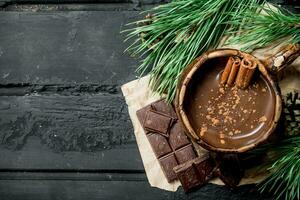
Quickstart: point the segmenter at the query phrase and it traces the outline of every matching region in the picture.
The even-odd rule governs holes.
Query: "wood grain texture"
[[[0,97],[0,107],[2,118],[0,126],[1,127],[1,143],[8,148],[15,150],[21,150],[25,144],[28,137],[33,136],[39,137],[42,143],[54,150],[59,152],[64,151],[77,151],[81,152],[102,150],[112,148],[116,145],[121,145],[127,142],[134,142],[134,137],[132,134],[132,128],[127,113],[126,106],[121,96],[102,95],[100,94],[91,96],[87,95],[77,96],[41,96],[37,95],[17,97]]]
[[[80,200],[85,199],[97,199],[104,200],[117,199],[130,200],[137,199],[150,200],[154,199],[161,200],[168,200],[172,199],[172,194],[153,188],[149,187],[147,182],[119,181],[79,181],[81,182],[73,181],[58,181],[52,180],[44,181],[46,180],[32,181],[19,181],[17,182],[9,180],[4,181],[0,181],[0,194],[3,200],[12,200],[10,199],[19,200],[54,200],[59,199],[63,200],[76,199]],[[8,192],[13,191],[15,192]]]
[[[114,169],[143,170],[138,150],[136,146],[131,123],[127,112],[127,108],[123,99],[120,95],[99,94],[89,95],[91,94],[76,96],[64,96],[55,94],[47,96],[38,94],[26,96],[0,96],[0,119],[0,142],[1,146],[0,163],[0,168],[42,169],[83,169]]]
[[[75,12],[55,13],[0,12],[0,135],[0,169],[45,170],[116,170],[143,171],[141,159],[136,145],[132,127],[128,114],[126,105],[120,90],[120,85],[135,78],[136,61],[123,52],[126,46],[123,41],[120,31],[127,22],[136,18],[136,12]]]
[[[169,2],[169,0],[41,0],[0,0],[0,7],[4,7],[4,8],[13,4],[17,4],[19,5],[26,4],[30,4],[34,5],[35,4],[122,4],[126,3],[134,5],[137,9],[138,8],[142,5],[150,5],[164,3]]]
[[[124,37],[120,32],[125,29],[124,25],[129,22],[137,18],[138,12],[130,11],[115,12],[109,11],[103,12],[54,12],[48,13],[20,12],[0,12],[0,84],[19,83],[44,84],[89,83],[120,85],[135,78],[135,74],[133,73],[137,66],[137,62],[128,55],[123,53],[128,44],[123,43]]]
[[[188,200],[195,199],[214,200],[218,199],[227,200],[250,200],[254,199],[259,200],[269,200],[271,197],[260,195],[252,185],[242,186],[233,192],[226,187],[210,184],[205,185],[195,192],[185,194],[181,186],[176,192],[169,192],[155,188],[150,187],[144,173],[125,174],[123,173],[71,173],[62,172],[58,173],[48,172],[13,172],[15,173],[7,172],[5,173],[0,173],[0,195],[4,200],[9,199],[74,199],[138,199],[175,200]],[[13,193],[9,191],[14,191]]]
[[[227,200],[254,200],[252,199],[261,200],[271,200],[271,198],[263,197],[256,191],[252,189],[252,186],[243,186],[234,192],[231,191],[225,187],[209,184],[202,187],[196,192],[185,194],[181,186],[175,193],[149,187],[148,182],[142,179],[138,180],[113,180],[114,179],[112,175],[110,176],[112,180],[46,180],[16,180],[0,180],[0,194],[3,200],[8,200],[12,199],[17,200],[36,200],[43,199],[47,200],[54,199],[72,199],[76,200],[87,199],[101,199],[105,200],[112,199],[124,199],[128,200],[137,199],[150,200],[154,199],[159,200],[190,200],[195,199],[214,200],[218,199]]]

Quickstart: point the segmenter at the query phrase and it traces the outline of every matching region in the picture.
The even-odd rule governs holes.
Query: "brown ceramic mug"
[[[282,107],[281,95],[276,82],[272,77],[272,74],[275,74],[296,59],[300,53],[300,45],[296,44],[287,46],[274,55],[262,61],[250,54],[234,49],[220,49],[208,52],[195,59],[183,72],[177,88],[175,100],[175,108],[179,119],[182,123],[189,137],[197,143],[208,150],[220,152],[233,153],[239,153],[244,152],[253,148],[267,139],[274,131],[280,118]],[[208,71],[212,68],[216,69],[216,70],[219,75],[224,68],[229,57],[236,56],[242,58],[249,57],[258,64],[257,77],[258,81],[264,84],[268,91],[265,98],[260,99],[264,103],[257,102],[258,108],[266,112],[265,115],[268,116],[269,120],[263,123],[258,124],[256,131],[244,131],[248,133],[243,133],[231,136],[225,134],[226,144],[218,142],[217,136],[208,133],[201,136],[199,132],[202,122],[197,117],[198,113],[196,105],[201,105],[201,102],[197,102],[197,96],[194,95],[198,92],[195,88],[200,88],[207,83],[202,80],[208,80],[204,72]],[[258,100],[261,95],[257,95]]]

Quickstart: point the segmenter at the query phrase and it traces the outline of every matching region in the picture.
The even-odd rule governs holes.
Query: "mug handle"
[[[281,71],[283,69],[290,64],[296,59],[300,56],[300,44],[289,44],[285,46],[284,46],[276,53],[263,61],[264,64],[269,72],[274,75]]]

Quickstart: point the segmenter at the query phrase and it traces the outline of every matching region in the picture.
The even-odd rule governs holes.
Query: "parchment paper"
[[[121,88],[127,104],[130,117],[131,118],[137,143],[142,159],[148,180],[151,186],[170,191],[176,191],[180,184],[179,180],[172,183],[168,183],[156,158],[154,152],[153,152],[141,125],[136,115],[136,111],[145,106],[153,102],[162,98],[150,90],[149,85],[149,76],[146,76],[123,85]],[[289,92],[296,90],[300,91],[300,57],[284,72],[283,78],[280,82],[280,85],[283,96]],[[240,185],[257,183],[263,180],[268,174],[261,171],[259,166],[245,172],[245,176],[241,181]],[[279,50],[280,46],[275,47],[273,45],[272,47],[255,51],[252,54],[261,59],[266,58]],[[196,144],[194,144],[198,154],[200,155],[206,152],[203,148]],[[211,183],[223,185],[222,181],[217,178],[210,181]],[[231,48],[238,48],[237,46]]]

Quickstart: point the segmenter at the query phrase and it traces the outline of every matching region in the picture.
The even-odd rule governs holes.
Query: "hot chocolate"
[[[260,139],[268,128],[274,117],[275,109],[275,95],[269,83],[258,73],[254,75],[248,88],[244,90],[239,89],[235,86],[227,86],[220,84],[221,79],[221,75],[227,62],[228,58],[224,57],[210,60],[200,67],[194,76],[187,88],[188,92],[184,104],[184,109],[191,124],[195,131],[203,141],[213,146],[218,147],[222,146],[225,149],[240,148],[256,141]]]

